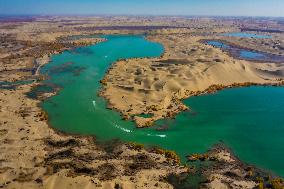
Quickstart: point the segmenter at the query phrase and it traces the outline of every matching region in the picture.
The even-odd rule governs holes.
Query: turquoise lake
[[[284,177],[284,165],[283,161],[284,149],[284,140],[283,136],[284,130],[284,87],[254,87],[223,90],[215,94],[190,98],[184,101],[193,111],[181,112],[174,120],[159,120],[153,128],[137,129],[132,121],[123,121],[117,112],[106,108],[106,101],[97,95],[101,88],[100,81],[111,64],[119,59],[137,57],[158,57],[164,52],[162,45],[145,40],[143,36],[104,36],[109,40],[96,45],[63,52],[62,54],[52,56],[51,62],[43,67],[41,72],[51,77],[44,82],[58,85],[62,88],[57,95],[43,102],[41,107],[48,112],[51,126],[61,131],[73,134],[94,135],[100,140],[106,140],[118,138],[124,141],[132,141],[149,145],[153,145],[176,151],[184,161],[184,156],[192,153],[205,152],[215,144],[222,142],[230,148],[242,160],[280,175]],[[169,129],[164,131],[157,131],[156,128],[165,124],[169,125]]]
[[[214,47],[216,47],[224,50],[227,51],[235,57],[237,58],[244,59],[251,61],[253,60],[258,61],[276,62],[283,63],[284,61],[284,57],[279,55],[275,55],[263,52],[258,52],[254,50],[245,49],[235,46],[233,46],[217,40],[207,40],[209,41],[205,41],[205,43]]]
[[[250,33],[240,32],[235,32],[231,33],[226,33],[221,35],[225,36],[234,37],[250,38],[257,38],[259,39],[272,38],[272,36],[266,35],[262,35]]]
[[[236,46],[235,48],[222,42],[218,41],[210,40],[211,41],[207,41],[207,44],[215,47],[230,51],[231,50],[232,50],[241,58],[247,59],[250,60],[260,60],[264,58],[265,56],[265,54],[264,53],[260,53],[247,50],[238,48]]]

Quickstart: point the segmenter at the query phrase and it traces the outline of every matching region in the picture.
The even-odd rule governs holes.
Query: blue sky
[[[57,15],[97,15],[101,14],[126,15],[130,14],[133,15],[203,15],[226,16],[271,16],[284,17],[284,0],[0,0],[0,14],[8,14],[12,15],[16,14],[21,15],[29,15],[38,14],[45,15],[47,14],[52,15],[56,14]]]

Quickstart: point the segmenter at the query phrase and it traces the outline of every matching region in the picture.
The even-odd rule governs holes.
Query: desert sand
[[[153,125],[154,121],[168,117],[172,117],[181,111],[187,110],[191,107],[186,107],[180,100],[199,94],[214,92],[223,88],[228,87],[246,86],[254,84],[269,85],[282,85],[284,77],[284,65],[273,63],[259,63],[236,59],[219,49],[201,43],[206,37],[192,35],[190,31],[180,33],[174,28],[174,32],[170,30],[164,30],[161,34],[148,36],[148,39],[163,44],[165,48],[165,51],[161,58],[147,59],[134,59],[119,61],[112,66],[102,81],[104,88],[101,95],[108,99],[111,108],[117,109],[125,119],[132,119],[136,122],[138,127],[145,127]],[[151,118],[143,118],[140,114],[152,114]]]
[[[186,167],[179,165],[177,160],[163,154],[158,154],[153,151],[143,149],[138,145],[125,144],[118,141],[111,141],[107,143],[99,144],[93,136],[83,137],[67,135],[55,131],[47,125],[48,115],[38,106],[41,101],[28,98],[25,94],[39,84],[42,77],[39,71],[41,66],[49,62],[49,56],[74,47],[89,45],[104,41],[102,38],[88,38],[82,37],[78,39],[70,38],[70,36],[84,35],[86,32],[75,31],[69,28],[58,29],[57,24],[53,24],[35,21],[13,25],[13,23],[5,23],[1,25],[1,36],[2,44],[1,51],[0,77],[2,82],[12,82],[33,79],[33,83],[20,85],[10,88],[1,88],[0,95],[1,106],[0,113],[1,120],[0,125],[0,188],[7,188],[91,188],[173,188],[166,180],[168,174],[177,174],[189,171]],[[45,93],[43,99],[56,94]]]
[[[47,116],[37,105],[40,101],[36,100],[28,99],[25,95],[31,88],[35,84],[23,85],[14,90],[1,90],[1,108],[0,112],[1,120],[1,125],[0,134],[1,140],[0,157],[1,163],[0,182],[0,186],[6,188],[81,188],[113,188],[117,186],[125,188],[171,188],[173,187],[161,179],[172,173],[178,174],[189,170],[185,167],[179,166],[175,161],[165,157],[164,155],[151,152],[135,147],[135,146],[114,141],[102,145],[96,144],[95,137],[77,137],[60,134],[50,128],[46,122]]]
[[[254,63],[242,60],[237,60],[220,50],[198,42],[202,39],[217,38],[216,34],[238,30],[241,26],[258,28],[262,25],[268,23],[277,30],[284,31],[282,25],[275,22],[265,20],[254,23],[244,20],[204,18],[158,17],[42,17],[18,21],[7,21],[0,24],[1,47],[0,52],[0,82],[8,82],[23,81],[33,79],[32,83],[19,85],[0,89],[0,188],[45,188],[49,189],[80,188],[171,188],[175,186],[166,179],[170,175],[179,175],[192,170],[179,164],[178,158],[173,152],[154,149],[144,149],[140,144],[127,144],[114,140],[107,143],[99,143],[94,136],[74,136],[61,133],[52,129],[48,124],[48,116],[39,106],[40,100],[30,99],[26,95],[32,88],[40,84],[40,80],[44,79],[39,72],[41,66],[48,63],[50,55],[58,53],[71,48],[98,43],[105,39],[85,37],[75,40],[72,36],[96,34],[135,34],[148,33],[147,39],[164,44],[165,52],[161,58],[132,59],[115,62],[102,81],[103,87],[101,94],[108,99],[110,107],[116,109],[121,112],[124,119],[133,119],[139,127],[150,126],[154,121],[168,117],[172,117],[176,114],[189,108],[182,104],[181,100],[188,97],[218,90],[227,87],[233,87],[253,84],[251,83],[283,85],[283,65],[272,63]],[[217,170],[208,170],[204,175],[210,180],[202,188],[225,188],[229,186],[223,182],[234,184],[235,188],[245,187],[250,189],[258,184],[252,179],[242,179],[226,176],[223,168],[234,166],[236,162],[228,151],[220,151],[217,156],[217,162],[227,162],[231,165],[224,164]],[[278,32],[273,41],[281,51],[283,38]],[[142,118],[139,114],[152,114],[152,118]],[[45,93],[43,99],[56,94],[52,93]],[[260,42],[253,42],[252,49]],[[271,47],[262,48],[268,52]],[[239,43],[234,40],[229,42]]]

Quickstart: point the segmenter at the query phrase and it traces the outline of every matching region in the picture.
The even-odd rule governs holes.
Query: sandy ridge
[[[144,127],[151,126],[154,121],[168,117],[173,117],[180,111],[188,110],[188,107],[182,104],[181,100],[197,94],[214,92],[223,88],[228,87],[245,86],[258,84],[263,85],[283,85],[284,74],[284,68],[283,64],[269,63],[253,63],[248,61],[235,59],[219,49],[200,43],[201,40],[206,38],[185,33],[181,34],[171,34],[169,37],[166,32],[165,34],[155,35],[149,36],[148,39],[164,44],[165,52],[161,58],[147,59],[133,59],[118,61],[109,69],[104,79],[101,81],[104,87],[101,93],[109,102],[109,107],[120,111],[124,119],[131,119],[135,121],[138,127]],[[143,118],[140,114],[152,114],[151,118]]]

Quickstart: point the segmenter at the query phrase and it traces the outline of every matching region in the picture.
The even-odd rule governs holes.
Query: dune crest
[[[138,127],[147,127],[152,125],[154,121],[168,117],[174,117],[177,113],[190,109],[183,104],[181,100],[197,94],[210,93],[228,87],[233,87],[255,85],[282,85],[284,77],[283,74],[284,68],[281,64],[273,63],[260,63],[243,60],[238,60],[219,49],[200,43],[205,37],[194,36],[189,33],[185,34],[174,33],[170,36],[161,34],[149,36],[148,39],[163,44],[165,49],[164,55],[159,58],[132,59],[119,61],[114,64],[108,72],[103,80],[103,91],[100,93],[110,102],[110,107],[119,110],[125,119],[133,119],[136,123]],[[144,118],[139,114],[152,114],[153,116],[149,118]]]

